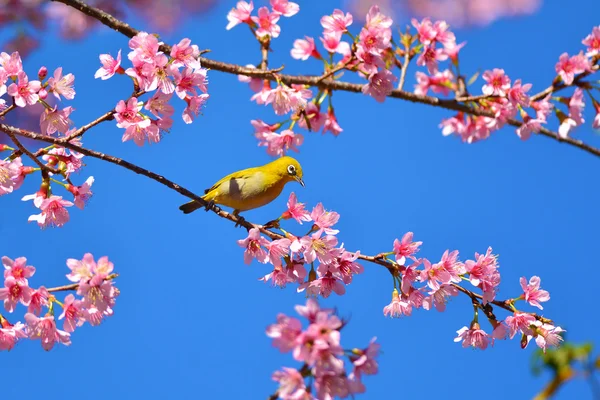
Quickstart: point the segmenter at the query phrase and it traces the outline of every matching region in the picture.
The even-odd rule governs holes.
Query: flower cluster
[[[512,339],[517,332],[522,332],[525,347],[531,338],[535,338],[537,344],[543,349],[551,345],[556,346],[563,339],[557,334],[564,330],[548,323],[549,321],[518,310],[515,306],[516,302],[523,300],[536,307],[543,309],[540,303],[550,300],[549,292],[540,289],[541,279],[535,275],[528,282],[523,276],[520,281],[523,292],[520,296],[505,302],[515,314],[499,322],[492,313],[485,313],[493,329],[491,335],[482,330],[478,320],[480,310],[486,311],[486,305],[494,302],[500,281],[499,264],[490,247],[485,254],[475,253],[474,259],[461,262],[458,257],[458,251],[445,250],[439,262],[433,263],[426,258],[414,257],[423,243],[413,241],[413,232],[408,232],[399,240],[394,241],[392,253],[385,253],[386,257],[393,255],[398,269],[394,274],[394,286],[391,303],[383,308],[384,315],[393,317],[410,316],[413,310],[421,308],[443,312],[450,298],[459,295],[459,290],[469,295],[474,303],[474,318],[470,326],[461,328],[455,341],[462,341],[465,348],[470,346],[485,349],[497,339],[505,339],[509,333]],[[466,280],[483,294],[478,295],[457,285]],[[419,282],[423,286],[416,286]]]
[[[18,304],[25,306],[27,310],[24,316],[25,324],[18,322],[13,324],[0,314],[0,350],[11,350],[19,339],[40,339],[43,350],[51,350],[56,343],[71,345],[71,333],[86,322],[94,326],[99,325],[106,316],[112,316],[116,298],[120,292],[114,285],[112,272],[114,267],[107,257],[102,257],[96,262],[91,254],[85,254],[82,260],[68,259],[67,266],[72,270],[66,277],[75,284],[68,286],[48,289],[42,286],[36,289],[29,286],[29,280],[36,271],[34,267],[27,265],[27,260],[23,256],[14,260],[7,257],[1,258],[4,269],[4,287],[0,288],[0,300],[3,300],[4,308],[10,313],[14,313]],[[61,303],[53,293],[62,290],[75,290],[80,299],[71,294],[67,295]],[[62,313],[55,319],[55,305],[62,307]],[[57,320],[63,320],[63,330],[57,328]],[[42,309],[48,309],[42,317]]]
[[[42,171],[42,183],[39,190],[34,194],[23,196],[24,201],[33,200],[34,206],[40,210],[39,214],[31,215],[28,221],[36,221],[41,228],[52,226],[62,227],[69,219],[67,208],[75,205],[82,210],[92,195],[91,188],[94,178],[90,177],[80,186],[74,185],[70,178],[71,174],[80,171],[83,165],[83,155],[58,145],[53,145],[37,150],[35,157],[41,157],[40,163],[44,161],[44,169],[24,165],[19,150],[6,145],[0,145],[0,152],[9,151],[14,152],[5,159],[0,159],[0,196],[11,193],[21,187],[26,176],[38,171]],[[72,100],[75,95],[73,73],[64,75],[61,67],[57,68],[52,76],[48,78],[48,70],[42,66],[39,70],[37,76],[39,80],[30,80],[23,68],[23,64],[19,53],[15,52],[11,54],[0,53],[0,112],[7,105],[1,97],[6,94],[12,96],[14,105],[21,108],[40,103],[44,106],[40,119],[40,129],[42,134],[69,137],[74,131],[69,116],[74,109],[70,106],[60,109],[56,106],[49,106],[49,93],[57,102],[63,99]],[[51,188],[52,183],[60,185],[73,195],[74,203],[53,194]],[[70,143],[79,144],[78,139],[74,138]],[[63,182],[54,178],[63,176]]]
[[[253,227],[246,238],[237,242],[244,250],[244,259],[247,265],[254,259],[261,263],[273,265],[273,270],[260,279],[266,282],[270,282],[275,286],[284,287],[289,283],[295,283],[299,285],[298,292],[306,291],[307,295],[328,297],[332,292],[342,296],[345,292],[345,286],[351,283],[354,275],[363,272],[363,267],[356,262],[359,252],[353,253],[345,250],[343,244],[339,246],[336,234],[340,232],[332,227],[339,221],[339,213],[325,210],[321,203],[317,204],[310,213],[305,209],[305,205],[297,201],[295,194],[291,193],[287,204],[289,208],[277,219],[295,219],[300,225],[304,222],[312,222],[312,227],[306,235],[298,237],[286,232],[286,237],[270,241],[263,237],[259,229]],[[310,264],[310,271],[305,267]]]
[[[277,323],[271,325],[266,329],[267,336],[273,339],[273,345],[283,352],[291,352],[295,360],[304,364],[300,369],[285,367],[273,374],[272,379],[280,384],[275,397],[285,400],[346,398],[358,393],[364,393],[366,389],[362,381],[363,375],[372,375],[378,373],[378,365],[376,360],[380,346],[373,339],[365,349],[344,350],[341,344],[341,330],[344,324],[330,309],[321,309],[315,299],[308,299],[305,306],[296,306],[297,313],[308,320],[308,325],[304,330],[299,319],[281,314],[277,316]],[[352,370],[348,374],[343,356],[347,357]],[[308,385],[304,380],[312,377]]]
[[[153,35],[146,32],[140,32],[129,41],[130,50],[128,57],[133,66],[125,70],[121,65],[121,51],[119,50],[116,59],[108,54],[99,55],[102,66],[95,74],[95,78],[108,79],[116,74],[125,74],[133,79],[135,87],[143,93],[155,92],[147,102],[140,101],[135,96],[125,101],[121,99],[116,106],[114,115],[118,127],[125,129],[122,139],[124,141],[133,140],[139,147],[146,143],[158,143],[161,139],[161,133],[170,131],[173,121],[174,107],[169,103],[174,94],[186,103],[182,116],[185,123],[192,123],[208,99],[207,88],[207,70],[201,67],[199,60],[200,52],[197,45],[192,45],[190,39],[184,38],[177,44],[173,45],[169,57],[160,50],[162,43]],[[152,116],[142,113],[142,108],[150,112]]]

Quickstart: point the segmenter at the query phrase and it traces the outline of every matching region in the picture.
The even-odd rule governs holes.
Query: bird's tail
[[[202,207],[203,207],[200,203],[194,200],[193,200],[182,205],[178,208],[183,211],[184,214],[188,214],[193,212]]]

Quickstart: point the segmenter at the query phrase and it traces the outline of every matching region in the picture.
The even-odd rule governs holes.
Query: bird
[[[297,181],[302,187],[306,186],[303,180],[303,171],[299,162],[292,157],[284,156],[264,165],[241,170],[230,174],[221,179],[208,189],[202,197],[208,204],[204,205],[195,200],[183,204],[178,208],[185,214],[191,213],[204,206],[207,211],[215,204],[223,205],[234,209],[233,214],[237,217],[240,212],[261,207],[271,202],[280,195],[287,182]]]

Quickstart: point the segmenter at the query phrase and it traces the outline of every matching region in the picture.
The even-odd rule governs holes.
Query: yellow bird
[[[238,171],[226,176],[217,182],[210,188],[206,190],[203,199],[210,204],[218,204],[234,208],[233,214],[237,216],[241,212],[257,208],[266,205],[278,197],[287,183],[295,180],[304,187],[303,172],[301,167],[297,160],[287,155],[267,164]],[[202,207],[200,203],[194,200],[180,206],[179,209],[188,214]]]

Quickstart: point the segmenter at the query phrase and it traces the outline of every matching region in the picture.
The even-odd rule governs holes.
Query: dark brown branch
[[[300,84],[326,89],[361,93],[363,85],[333,80],[322,80],[320,76],[300,76],[280,74],[274,74],[283,69],[271,70],[249,69],[233,64],[213,60],[199,56],[200,62],[204,67],[227,73],[258,77],[270,80],[279,80],[287,85]],[[454,100],[420,95],[397,89],[392,91],[388,97],[401,99],[413,102],[434,106],[478,116],[495,117],[493,112],[473,108]],[[131,38],[140,32],[126,23],[99,9],[88,5],[78,0],[52,0],[72,7],[91,17],[95,18],[107,26]],[[600,149],[591,146],[579,140],[569,138],[561,139],[557,133],[544,128],[538,134],[576,147],[596,156],[600,156]],[[519,128],[523,123],[514,119],[509,119],[508,124]],[[167,53],[171,52],[171,47],[167,45],[162,45],[161,50]],[[533,96],[536,98],[543,93]]]
[[[17,138],[14,133],[9,131],[4,131],[9,137],[14,144],[16,145],[20,152],[26,155],[34,162],[38,165],[44,174],[50,173],[55,174],[59,174],[59,171],[46,165],[40,161],[38,157],[23,146],[21,142]]]
[[[16,108],[15,104],[13,104],[7,107],[7,108],[0,112],[0,118],[4,117],[5,115],[11,111]]]

